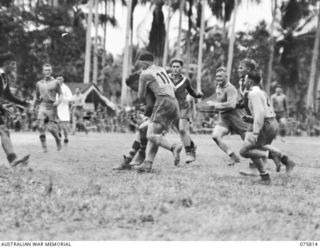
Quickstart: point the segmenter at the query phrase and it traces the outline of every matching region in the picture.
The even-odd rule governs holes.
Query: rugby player
[[[83,95],[80,91],[80,89],[78,86],[75,90],[75,94],[73,96],[72,115],[72,134],[75,135],[76,131],[76,126],[77,124],[81,126],[84,130],[87,135],[88,133],[88,129],[87,129],[83,119],[84,110],[85,100]]]
[[[247,123],[243,121],[242,116],[240,112],[236,107],[237,101],[237,91],[235,87],[228,81],[227,75],[227,71],[225,67],[221,67],[216,70],[216,78],[217,86],[216,90],[217,98],[217,102],[209,101],[207,103],[209,106],[214,107],[215,110],[219,112],[219,119],[217,125],[213,128],[212,138],[216,143],[230,158],[228,165],[232,166],[233,165],[240,162],[239,158],[223,140],[224,136],[231,132],[239,134],[243,140],[248,127]]]
[[[19,159],[14,151],[13,146],[11,140],[9,131],[5,124],[4,117],[7,115],[13,115],[3,104],[4,98],[13,103],[18,104],[24,107],[29,107],[27,101],[21,100],[17,98],[11,93],[10,86],[9,78],[10,74],[16,72],[16,63],[14,55],[10,52],[0,55],[0,93],[1,97],[0,108],[0,127],[1,143],[8,160],[9,164],[9,168],[15,167],[18,165],[25,165],[28,163],[30,155],[27,155]]]
[[[284,138],[286,134],[286,128],[287,108],[287,100],[286,95],[282,93],[282,89],[281,86],[277,86],[275,92],[271,97],[271,102],[275,112],[276,116],[276,120],[278,121],[279,125],[279,133],[281,137],[281,141],[285,142],[285,140]]]
[[[156,99],[152,114],[149,121],[150,121],[147,128],[147,137],[148,141],[146,149],[146,158],[143,164],[135,167],[138,172],[150,172],[152,168],[152,165],[158,150],[159,146],[164,148],[172,152],[174,157],[174,164],[178,165],[180,161],[180,153],[182,149],[182,145],[178,144],[173,144],[164,137],[164,134],[174,121],[179,118],[179,110],[178,103],[175,97],[174,86],[165,70],[161,67],[154,65],[154,59],[153,55],[147,52],[143,52],[139,57],[138,61],[142,70],[139,81],[138,98],[144,102],[147,89],[150,89],[154,94]]]
[[[179,110],[180,118],[174,123],[179,131],[182,142],[185,148],[186,156],[186,163],[194,162],[196,158],[196,147],[190,136],[190,126],[189,122],[191,117],[191,109],[187,100],[188,93],[195,98],[200,98],[204,95],[200,92],[196,92],[192,87],[189,79],[181,74],[181,72],[183,65],[183,61],[179,58],[175,58],[171,60],[170,64],[172,72],[169,76],[174,84],[175,88],[175,95],[178,101],[179,105]]]
[[[287,173],[290,173],[296,164],[286,155],[279,150],[271,146],[270,145],[273,140],[276,136],[277,130],[277,123],[274,111],[266,93],[259,86],[261,78],[258,72],[252,71],[253,72],[248,72],[245,80],[245,84],[248,90],[248,106],[252,119],[253,124],[247,133],[242,147],[240,151],[241,156],[252,159],[260,173],[261,181],[267,184],[271,182],[270,176],[265,169],[265,163],[263,159],[270,159],[277,160],[286,166]]]
[[[59,134],[58,120],[57,111],[57,107],[58,103],[56,100],[56,96],[60,97],[61,91],[61,87],[58,81],[52,77],[52,66],[49,64],[44,64],[42,68],[44,78],[36,83],[36,91],[34,100],[35,104],[39,104],[39,108],[37,117],[40,136],[39,136],[43,150],[45,153],[47,152],[46,135],[45,133],[46,129],[52,134],[56,142],[58,152],[61,148],[61,140]]]

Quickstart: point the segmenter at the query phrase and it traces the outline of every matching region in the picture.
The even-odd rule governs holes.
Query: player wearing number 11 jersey
[[[138,60],[142,71],[139,81],[138,98],[144,102],[147,89],[151,90],[154,94],[156,99],[152,114],[150,118],[150,122],[148,125],[147,136],[148,142],[146,150],[146,158],[144,163],[136,168],[138,172],[150,172],[152,167],[153,162],[159,147],[160,146],[172,152],[174,156],[174,164],[178,165],[180,161],[180,153],[182,149],[182,145],[178,144],[173,144],[166,139],[163,134],[173,122],[179,118],[179,109],[177,100],[175,97],[174,86],[167,73],[163,68],[153,64],[154,59],[152,54],[146,52],[141,54]]]

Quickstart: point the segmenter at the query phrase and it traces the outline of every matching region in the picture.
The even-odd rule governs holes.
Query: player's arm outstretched
[[[188,92],[192,97],[196,98],[200,98],[204,95],[203,94],[202,92],[196,92],[196,90],[192,87],[190,82],[189,79],[186,79],[186,88]]]

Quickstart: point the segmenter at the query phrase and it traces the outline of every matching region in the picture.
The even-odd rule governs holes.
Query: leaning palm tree
[[[200,33],[199,46],[198,61],[197,78],[197,90],[198,92],[201,91],[201,78],[202,60],[203,48],[204,30],[204,16],[205,4],[205,0],[201,0],[201,16]]]

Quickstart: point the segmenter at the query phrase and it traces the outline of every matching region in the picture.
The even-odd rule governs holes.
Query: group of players
[[[127,80],[127,85],[134,90],[138,91],[138,97],[145,105],[145,120],[140,126],[136,137],[128,154],[124,156],[123,162],[112,169],[117,170],[126,170],[134,168],[140,173],[151,172],[159,146],[171,152],[176,166],[180,164],[180,154],[184,146],[186,154],[186,163],[190,163],[196,160],[196,146],[190,135],[189,119],[191,114],[187,97],[201,98],[203,94],[194,90],[188,78],[182,75],[183,61],[178,58],[173,59],[170,64],[172,71],[169,75],[165,69],[154,64],[154,56],[148,52],[142,52],[137,61],[138,72],[130,76]],[[239,153],[242,157],[250,159],[249,167],[250,171],[239,171],[244,175],[260,175],[262,182],[269,184],[271,180],[266,168],[266,159],[273,159],[278,172],[283,164],[289,174],[296,164],[285,154],[271,145],[277,134],[278,126],[276,118],[282,119],[285,106],[283,95],[276,93],[272,100],[284,105],[276,114],[270,101],[261,84],[261,75],[257,72],[255,61],[246,58],[240,62],[238,69],[240,79],[238,91],[228,80],[226,67],[221,67],[216,70],[216,88],[217,102],[210,101],[206,103],[219,113],[219,121],[213,130],[212,137],[214,141],[230,158],[229,165],[233,165],[240,162],[240,158],[236,154],[224,141],[223,137],[231,132],[239,135],[242,139],[243,143]],[[62,77],[52,78],[52,68],[51,64],[44,64],[43,69],[44,78],[36,83],[36,92],[33,107],[38,106],[39,137],[44,152],[47,152],[46,138],[45,131],[48,130],[53,136],[56,142],[57,150],[61,149],[62,132],[64,136],[64,143],[68,144],[68,125],[70,121],[69,103],[73,100],[73,131],[75,131],[76,118],[81,122],[84,100],[78,88],[74,97]],[[9,83],[9,74],[16,70],[16,62],[12,53],[0,54],[0,89],[2,97],[23,107],[27,107],[31,104],[12,95]],[[29,155],[18,158],[13,149],[8,130],[5,125],[3,118],[8,112],[4,105],[0,104],[1,116],[0,121],[0,129],[1,141],[11,168],[29,161]],[[164,135],[171,126],[179,131],[182,144],[170,142]]]
[[[137,66],[140,70],[127,79],[127,85],[134,90],[138,91],[138,97],[145,105],[145,121],[139,126],[139,131],[130,151],[124,158],[121,164],[112,169],[117,170],[125,170],[136,169],[138,173],[151,172],[154,160],[159,146],[173,153],[174,165],[178,165],[180,161],[180,154],[184,145],[186,153],[186,164],[196,160],[196,146],[190,137],[189,126],[190,109],[187,100],[187,93],[196,98],[201,98],[203,94],[194,90],[191,86],[190,81],[180,73],[184,62],[178,58],[173,59],[170,64],[173,73],[167,74],[165,69],[154,64],[154,56],[148,52],[142,52],[137,61]],[[273,159],[278,172],[283,164],[289,174],[296,164],[285,154],[271,145],[277,134],[278,126],[274,109],[268,97],[261,84],[261,76],[257,70],[255,61],[246,58],[240,62],[238,69],[240,79],[238,91],[228,80],[226,67],[221,67],[216,70],[216,86],[217,102],[210,101],[206,103],[219,113],[219,120],[213,131],[212,137],[215,142],[230,158],[229,166],[241,161],[233,150],[224,142],[223,137],[231,132],[240,135],[243,141],[240,151],[240,155],[251,160],[249,164],[249,171],[239,171],[244,175],[260,175],[262,183],[270,184],[271,180],[266,168],[266,159]],[[183,145],[170,142],[164,135],[170,127],[175,127],[179,132]]]
[[[82,119],[84,103],[84,97],[80,92],[80,88],[77,88],[75,93],[73,96],[70,89],[64,82],[63,76],[58,76],[56,79],[52,77],[52,66],[48,64],[43,65],[42,70],[44,77],[36,85],[36,93],[33,101],[29,102],[19,99],[12,94],[10,88],[10,77],[16,70],[16,61],[14,55],[10,52],[0,55],[0,92],[1,96],[0,113],[0,128],[1,142],[8,159],[10,169],[21,164],[27,164],[29,160],[30,155],[18,158],[13,148],[8,129],[5,124],[4,117],[12,115],[12,114],[5,105],[3,101],[5,99],[18,105],[25,108],[38,109],[37,119],[40,136],[39,137],[44,152],[47,152],[46,135],[46,130],[48,130],[53,136],[56,142],[57,150],[61,150],[62,146],[62,133],[64,137],[63,141],[66,146],[68,143],[68,136],[70,120],[70,110],[69,108],[70,102],[73,102],[72,111],[73,125],[72,129],[74,134],[76,129],[76,123],[82,124],[83,119]]]

